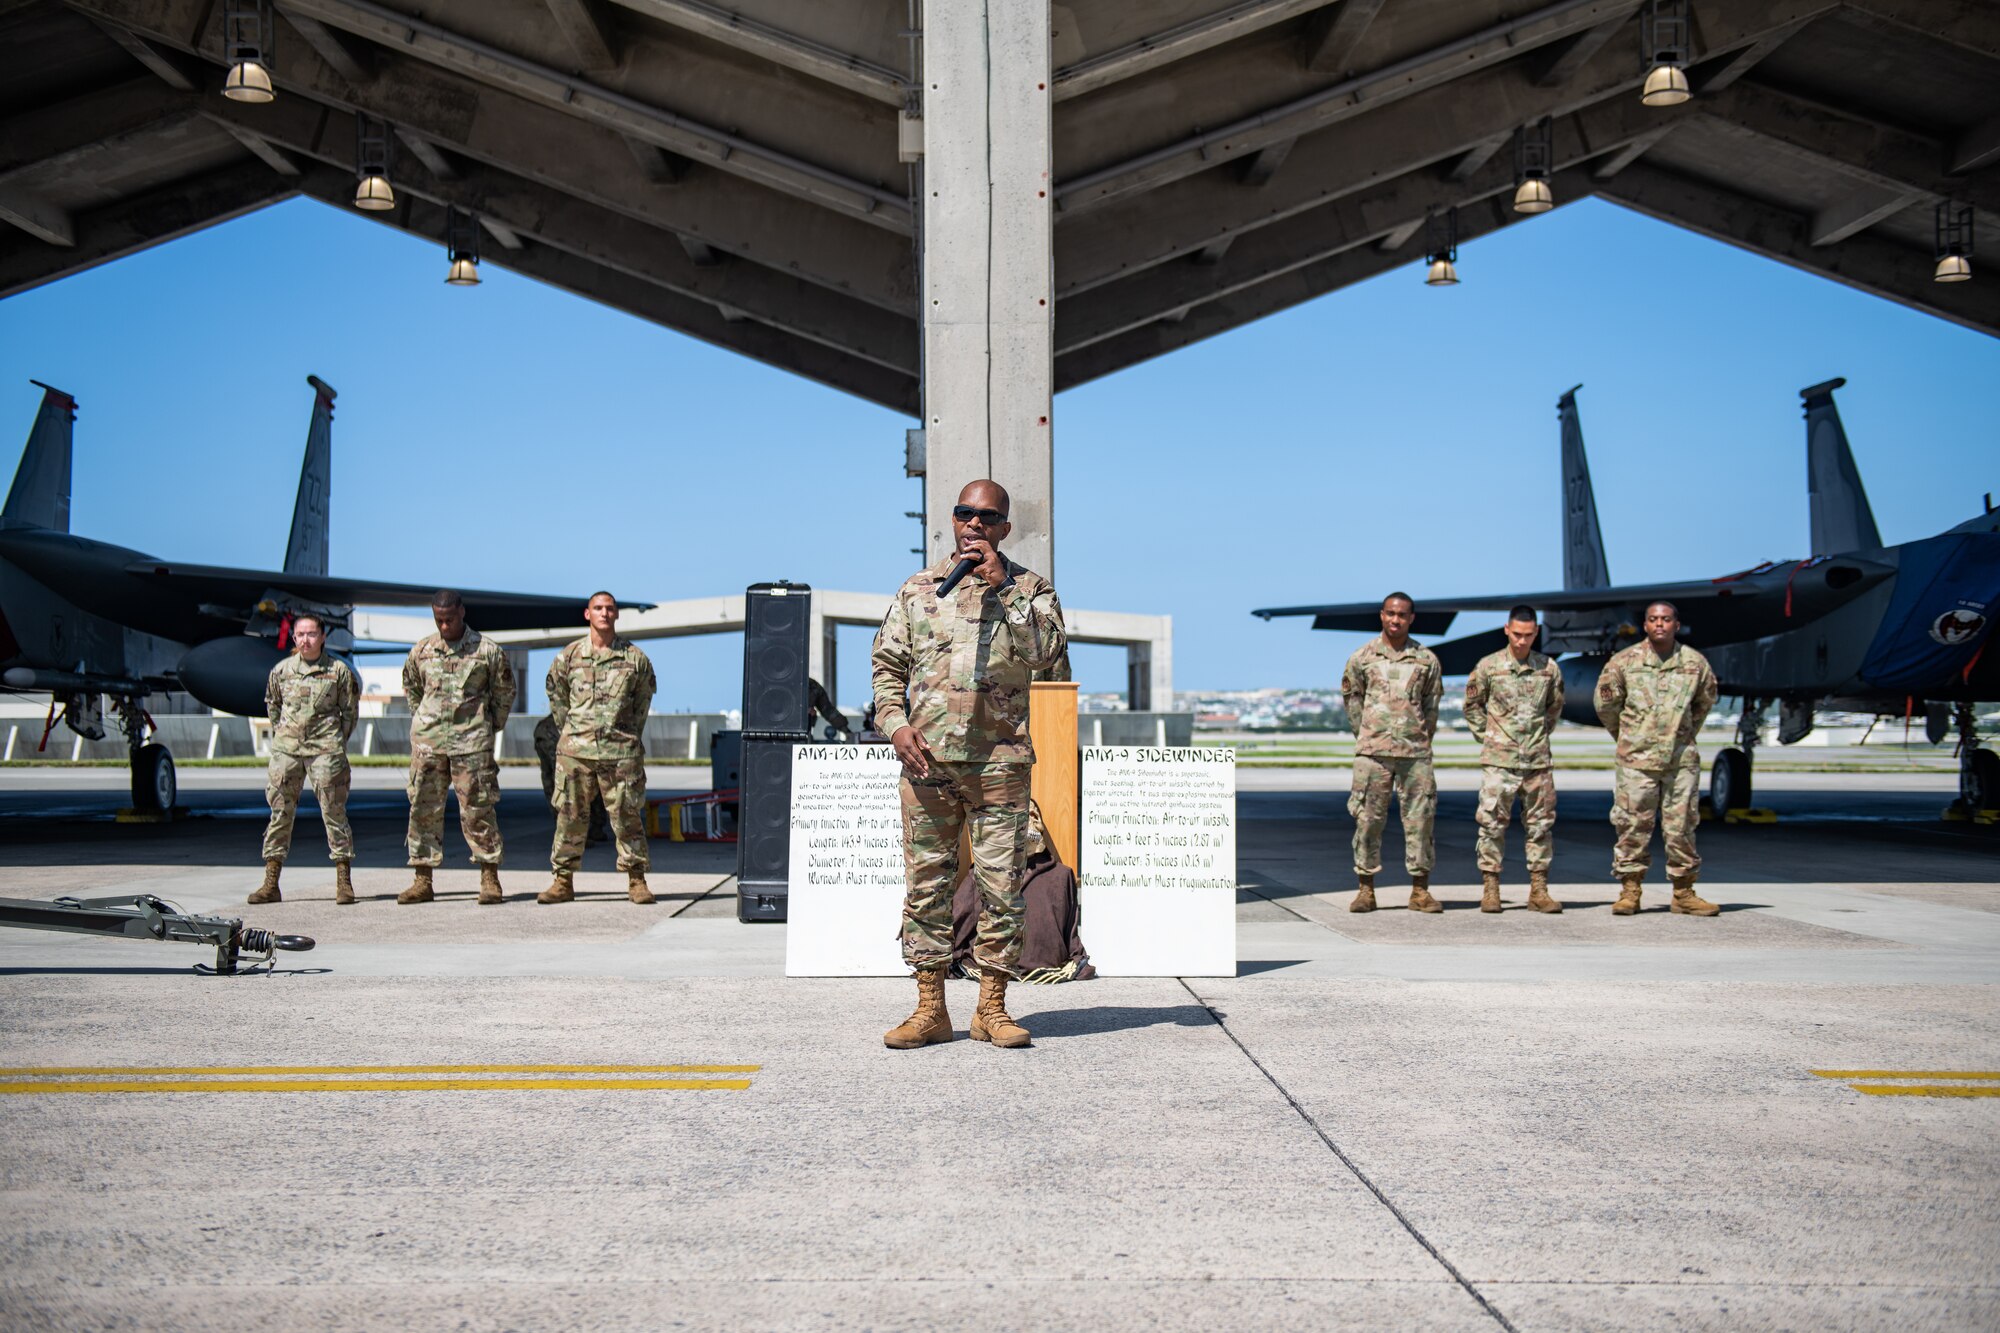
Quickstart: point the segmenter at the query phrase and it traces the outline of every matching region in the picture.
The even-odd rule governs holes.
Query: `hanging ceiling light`
[[[1525,214],[1535,214],[1550,211],[1554,206],[1554,198],[1549,179],[1553,162],[1552,119],[1546,118],[1521,128],[1516,136],[1516,171],[1517,187],[1513,201],[1513,210]]]
[[[1455,267],[1457,234],[1455,206],[1442,214],[1432,212],[1426,217],[1427,267],[1426,285],[1435,286],[1456,285],[1459,281]]]
[[[1690,27],[1685,0],[1649,0],[1641,18],[1642,49],[1648,69],[1642,90],[1643,105],[1658,107],[1674,106],[1690,100],[1691,92],[1685,69],[1691,61]]]
[[[395,207],[396,199],[389,179],[391,146],[388,126],[383,121],[364,115],[357,115],[355,119],[357,172],[358,180],[354,201],[356,207],[366,211],[387,211]]]
[[[228,0],[224,7],[223,36],[225,58],[228,68],[222,93],[229,100],[253,104],[270,103],[275,96],[269,71],[274,27],[271,0]]]
[[[447,208],[447,246],[450,265],[446,281],[449,285],[471,286],[480,284],[478,246],[479,228],[477,220],[473,215],[454,208]]]
[[[1933,279],[1941,283],[1964,282],[1972,279],[1973,225],[1973,210],[1970,204],[1957,204],[1948,199],[1937,203],[1935,217],[1935,256],[1937,261]]]

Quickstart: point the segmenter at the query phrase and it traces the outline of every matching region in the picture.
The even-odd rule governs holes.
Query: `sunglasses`
[[[975,518],[979,519],[983,525],[990,527],[1006,522],[1008,516],[1003,512],[987,508],[977,508],[965,505],[955,505],[952,511],[952,516],[955,521],[962,523],[970,522]]]

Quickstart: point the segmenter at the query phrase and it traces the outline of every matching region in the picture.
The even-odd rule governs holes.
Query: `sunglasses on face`
[[[952,511],[952,517],[957,522],[966,523],[978,518],[984,526],[992,527],[1007,521],[1007,515],[1001,511],[985,508],[977,508],[965,505],[955,505]]]

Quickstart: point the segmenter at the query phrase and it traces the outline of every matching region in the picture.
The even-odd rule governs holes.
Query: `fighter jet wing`
[[[1894,567],[1874,561],[1822,557],[1809,560],[1770,562],[1740,573],[1707,580],[1461,597],[1418,597],[1414,632],[1420,635],[1442,635],[1460,612],[1506,611],[1523,602],[1543,613],[1623,613],[1636,625],[1647,604],[1664,599],[1675,604],[1684,627],[1684,639],[1697,647],[1736,642],[1794,628],[1832,610],[1894,575]],[[1251,613],[1267,620],[1282,616],[1312,616],[1314,629],[1368,632],[1379,629],[1379,601],[1259,609]]]
[[[216,567],[146,559],[127,564],[126,572],[156,583],[163,595],[249,611],[274,588],[325,606],[429,606],[436,587],[347,579],[334,576]],[[579,621],[585,595],[559,597],[496,591],[460,589],[469,622],[482,631],[533,629]],[[650,603],[620,601],[624,609],[646,609]]]

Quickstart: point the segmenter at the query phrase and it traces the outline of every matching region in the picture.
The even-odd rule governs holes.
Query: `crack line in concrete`
[[[1474,1301],[1508,1333],[1519,1333],[1511,1323],[1440,1251],[1335,1142],[1314,1117],[1227,1025],[1222,1016],[1182,978],[1175,979],[1208,1014],[1216,1025],[1280,1094],[1296,1113],[1349,1171],[1392,1215],[1398,1222]]]

